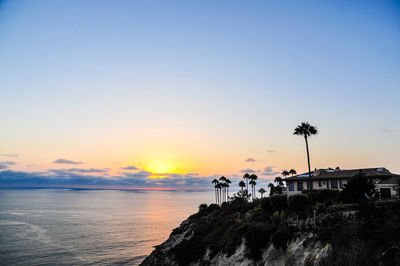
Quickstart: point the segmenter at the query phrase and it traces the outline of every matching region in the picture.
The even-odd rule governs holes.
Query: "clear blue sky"
[[[400,142],[400,3],[396,1],[9,1],[0,1],[0,131],[0,149],[2,154],[19,154],[12,158],[0,158],[5,171],[21,171],[25,173],[43,173],[55,168],[53,161],[60,158],[83,162],[85,168],[107,169],[110,177],[123,175],[117,169],[129,165],[137,167],[139,171],[176,173],[189,180],[188,172],[203,177],[222,174],[234,175],[247,168],[258,170],[271,167],[278,172],[286,168],[306,169],[303,140],[290,134],[300,121],[309,121],[320,129],[320,134],[311,140],[312,167],[334,167],[351,168],[384,166],[399,174]],[[255,158],[255,164],[247,165],[246,158]],[[12,159],[15,164],[4,164]]]

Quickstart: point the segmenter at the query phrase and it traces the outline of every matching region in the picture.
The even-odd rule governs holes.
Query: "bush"
[[[262,198],[261,200],[260,198],[260,203],[262,211],[266,213],[272,213],[273,211],[272,212],[272,207],[270,202],[270,198]]]
[[[297,195],[292,195],[288,197],[288,204],[289,208],[291,211],[300,212],[305,211],[309,205],[309,198],[307,195],[301,194],[295,194]]]
[[[287,201],[287,196],[285,195],[274,195],[270,197],[269,196],[269,200],[272,208],[272,211],[280,211],[285,210],[288,208]]]
[[[203,203],[199,205],[199,213],[202,212],[206,211],[208,207],[207,204]]]
[[[277,231],[277,232],[273,234],[272,239],[271,239],[273,244],[275,248],[280,249],[286,250],[287,246],[291,239],[291,235],[288,229],[284,228]]]
[[[373,181],[367,178],[362,174],[360,174],[350,179],[347,184],[344,185],[344,189],[341,194],[341,200],[346,203],[353,203],[361,201],[366,201],[367,199],[366,194],[370,199],[376,191],[375,190],[375,185]]]
[[[335,202],[338,202],[340,198],[340,192],[336,190],[332,190],[324,189],[322,190],[311,190],[303,191],[303,194],[308,195],[311,205],[315,205],[318,203],[323,203],[326,205],[331,205]]]

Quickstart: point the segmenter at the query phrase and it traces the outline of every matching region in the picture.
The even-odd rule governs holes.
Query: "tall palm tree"
[[[217,190],[219,190],[218,195],[218,204],[221,204],[222,203],[221,198],[222,198],[221,191],[222,187],[222,183],[218,183],[216,186]]]
[[[215,191],[215,194],[216,204],[218,204],[218,197],[217,190],[217,186],[216,185],[220,182],[216,179],[214,179],[211,183],[215,185],[214,187]]]
[[[254,200],[255,189],[256,181],[254,179],[251,179],[249,183],[252,187],[252,196],[251,194],[252,197],[253,202]]]
[[[246,181],[246,188],[248,191],[248,184],[250,176],[247,172],[243,177]]]
[[[290,174],[293,176],[298,173],[296,171],[295,169],[290,169],[289,171],[289,175]]]
[[[282,186],[283,184],[283,179],[282,178],[278,176],[278,178],[277,176],[274,180],[275,183],[277,183],[277,186]]]
[[[257,191],[261,194],[261,198],[263,198],[263,194],[267,191],[263,188],[261,188]]]
[[[287,170],[283,170],[281,174],[284,178],[285,177],[289,175],[290,174]]]
[[[227,185],[227,201],[229,198],[229,189],[230,185],[228,184],[232,184],[231,183],[230,179],[226,178],[226,181],[225,181]]]
[[[311,175],[310,158],[309,154],[308,139],[310,137],[313,135],[315,135],[319,132],[318,131],[315,127],[311,125],[307,122],[302,122],[301,124],[296,127],[293,133],[295,135],[303,136],[305,139],[306,144],[307,158],[309,174],[309,182],[308,187],[309,185],[309,190],[312,190]]]
[[[257,175],[254,174],[250,175],[250,177],[251,181],[255,181],[251,183],[252,187],[252,195],[256,196],[255,195],[255,190],[256,180],[258,179]]]
[[[222,201],[224,201],[225,197],[225,194],[226,186],[224,185],[226,180],[226,177],[222,176],[219,179],[219,180],[221,184],[221,188],[222,192],[221,190],[222,194],[221,192],[222,196],[221,194],[222,197]]]

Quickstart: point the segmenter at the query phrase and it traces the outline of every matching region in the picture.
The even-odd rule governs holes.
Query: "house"
[[[343,170],[338,167],[335,169],[330,168],[328,169],[316,169],[311,172],[311,185],[313,190],[324,189],[336,190],[340,191],[343,190],[345,184],[353,177],[361,174],[366,178],[372,179],[376,182],[376,186],[382,197],[387,198],[396,197],[399,184],[400,175],[393,174],[385,168],[373,168],[359,169]],[[286,178],[284,180],[286,187],[287,194],[293,194],[300,193],[308,188],[309,184],[309,173],[304,173],[298,175]]]

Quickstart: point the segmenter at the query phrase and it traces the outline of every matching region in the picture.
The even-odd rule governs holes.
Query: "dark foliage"
[[[348,183],[344,185],[344,189],[341,194],[341,200],[346,203],[353,203],[361,201],[365,201],[372,198],[375,193],[376,193],[375,188],[375,183],[371,180],[367,178],[362,174],[360,174],[350,179]]]
[[[290,231],[286,228],[280,228],[279,230],[272,235],[272,242],[275,248],[280,249],[286,250],[287,247],[292,237]]]
[[[285,195],[274,195],[270,197],[269,197],[272,210],[275,211],[280,211],[285,210],[288,208],[287,201],[287,196]]]
[[[268,223],[254,223],[248,226],[248,229],[245,236],[246,242],[246,248],[247,246],[246,253],[247,257],[251,258],[255,260],[261,259],[262,249],[266,247],[270,240],[271,235],[275,232],[278,226],[273,220],[269,220]]]
[[[203,203],[204,204],[200,204],[199,207],[199,212],[203,212],[207,210],[208,207],[207,204]]]
[[[303,212],[307,210],[310,204],[308,196],[303,194],[296,194],[288,197],[288,205],[290,210],[296,212]]]
[[[336,190],[332,190],[325,189],[321,190],[310,190],[312,191],[306,190],[301,193],[308,195],[310,200],[311,205],[315,205],[318,203],[322,203],[326,206],[332,205],[335,202],[339,202],[340,198],[340,192]]]

